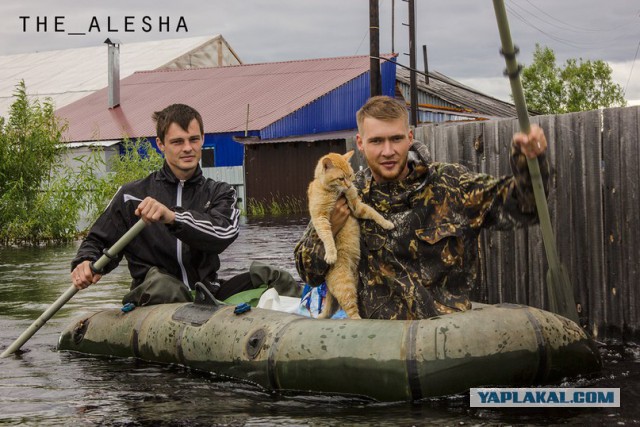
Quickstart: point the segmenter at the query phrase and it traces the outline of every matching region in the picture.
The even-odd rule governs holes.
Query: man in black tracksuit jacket
[[[125,255],[133,279],[130,293],[122,302],[133,302],[139,305],[190,300],[190,293],[196,282],[203,282],[210,290],[218,282],[217,273],[220,266],[219,256],[238,236],[238,220],[240,215],[234,190],[229,184],[204,178],[199,163],[204,137],[202,118],[196,110],[181,104],[174,104],[153,116],[157,126],[157,145],[166,158],[162,168],[143,179],[126,184],[121,187],[82,243],[72,264],[72,282],[79,290],[99,281],[102,275],[91,272],[90,263],[101,257],[103,249],[108,248],[141,218],[148,224],[117,257],[108,264],[103,273],[113,270]]]

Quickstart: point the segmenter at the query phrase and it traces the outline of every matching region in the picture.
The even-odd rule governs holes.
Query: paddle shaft
[[[548,262],[550,273],[547,277],[547,285],[551,309],[562,315],[578,323],[578,317],[573,298],[573,293],[571,285],[565,272],[560,263],[556,248],[556,242],[551,223],[547,201],[540,171],[539,163],[537,158],[531,159],[527,158],[527,162],[532,184],[543,240],[546,256]],[[505,58],[508,75],[521,131],[527,135],[530,131],[530,125],[528,112],[519,73],[519,67],[516,60],[516,50],[513,44],[503,0],[493,0],[494,8],[502,44],[502,52]]]
[[[4,358],[12,354],[19,349],[27,341],[66,303],[79,291],[73,284],[37,319],[0,355],[0,358]],[[115,243],[96,261],[92,265],[92,271],[100,271],[136,236],[137,236],[146,225],[143,220],[140,220],[130,229]]]

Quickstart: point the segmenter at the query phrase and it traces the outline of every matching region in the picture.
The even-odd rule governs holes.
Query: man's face
[[[157,140],[157,145],[164,154],[169,167],[179,180],[188,180],[195,172],[201,157],[201,151],[204,140],[197,120],[194,118],[190,123],[186,131],[180,127],[177,123],[171,123],[165,135],[164,141]]]
[[[387,182],[400,180],[407,176],[409,171],[407,163],[409,149],[413,142],[413,134],[408,128],[405,121],[401,118],[385,121],[366,116],[361,126],[361,132],[357,136],[357,146],[364,156],[376,182]]]

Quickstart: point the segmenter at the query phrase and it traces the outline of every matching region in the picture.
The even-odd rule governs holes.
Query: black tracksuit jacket
[[[108,248],[140,219],[133,213],[144,197],[152,197],[176,212],[175,224],[170,225],[155,223],[147,225],[117,257],[108,264],[104,270],[105,274],[114,269],[125,255],[133,279],[132,288],[140,284],[151,267],[156,266],[184,283],[192,290],[196,282],[215,283],[220,265],[219,254],[229,246],[238,236],[238,223],[240,214],[237,203],[235,190],[228,183],[216,181],[203,177],[200,166],[188,181],[179,181],[165,162],[162,168],[143,179],[125,184],[119,189],[107,208],[98,219],[82,243],[72,264],[72,270],[84,260],[97,260],[102,254],[103,249]]]

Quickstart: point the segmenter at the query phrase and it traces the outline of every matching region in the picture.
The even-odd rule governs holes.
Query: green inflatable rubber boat
[[[472,387],[489,386],[525,386],[554,383],[564,378],[595,372],[601,368],[601,361],[596,347],[579,326],[567,319],[549,312],[526,306],[506,304],[496,305],[475,305],[473,310],[416,321],[364,320],[322,320],[257,308],[236,315],[234,306],[184,303],[141,307],[127,313],[114,309],[87,315],[69,325],[59,339],[59,349],[94,355],[117,357],[133,357],[154,362],[177,364],[253,383],[269,390],[293,392],[360,396],[382,401],[415,401],[423,398],[466,392]]]

